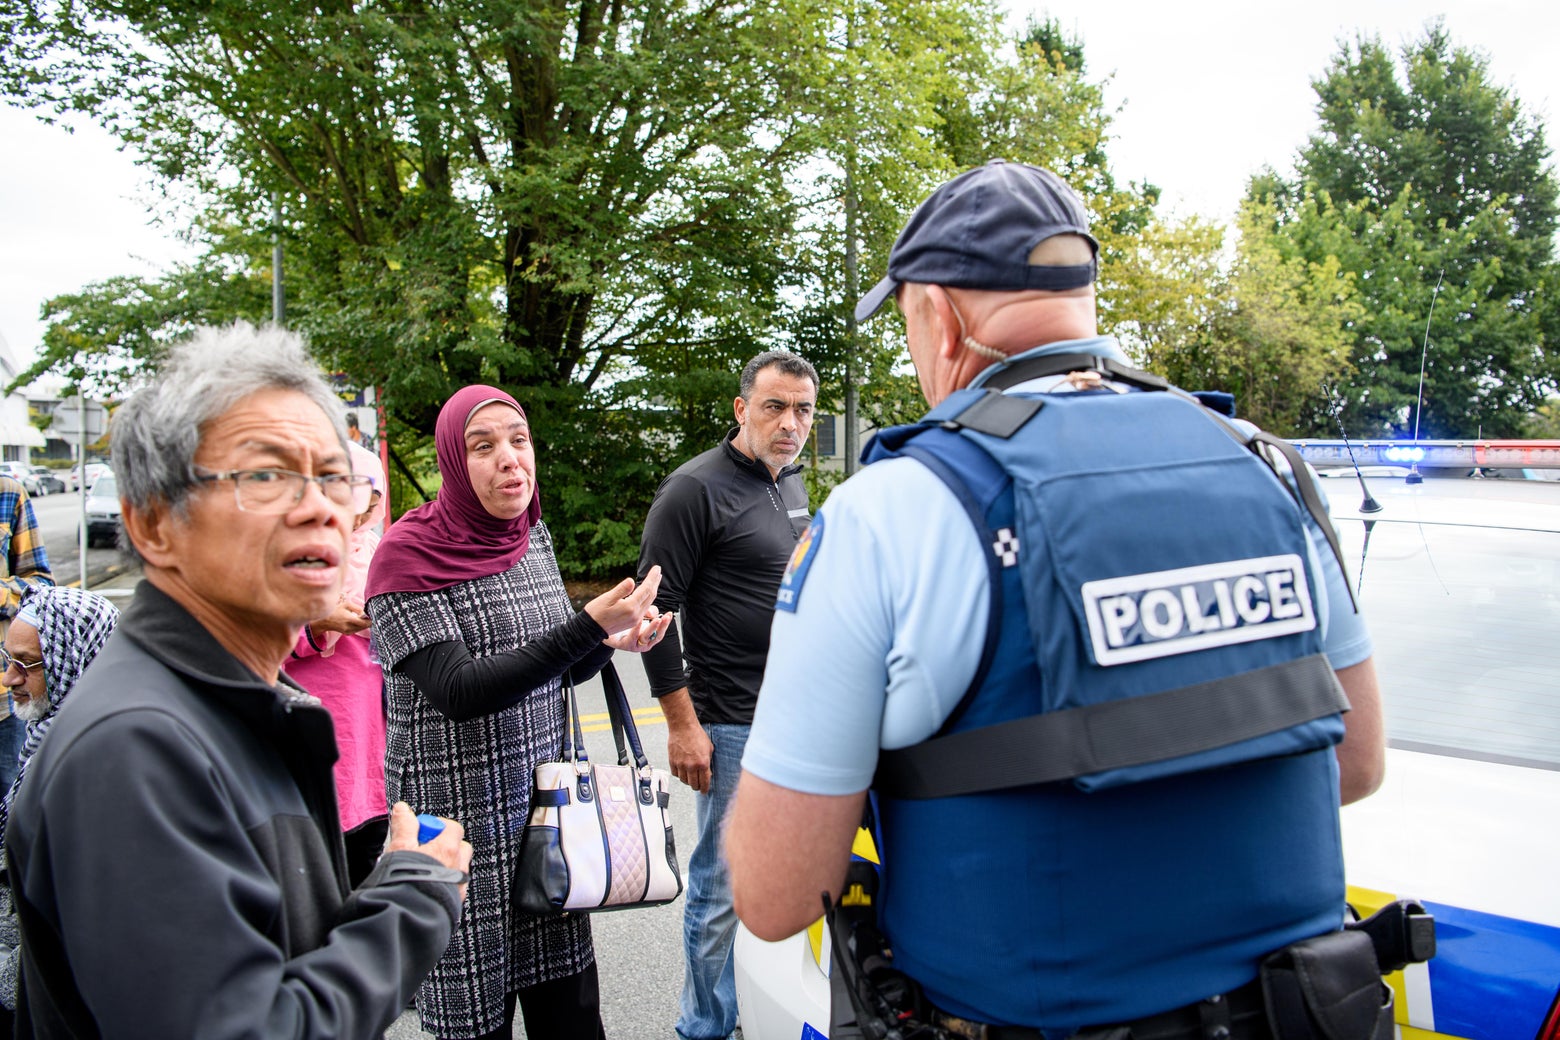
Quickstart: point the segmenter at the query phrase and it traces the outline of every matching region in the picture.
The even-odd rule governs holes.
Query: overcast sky
[[[1395,54],[1439,15],[1456,44],[1484,52],[1493,82],[1513,89],[1527,112],[1542,117],[1551,148],[1557,140],[1556,114],[1560,109],[1560,63],[1555,57],[1560,33],[1560,3],[1549,0],[1310,0],[1282,5],[1244,0],[1197,0],[1181,4],[1127,0],[1006,0],[1019,23],[1027,15],[1052,16],[1071,34],[1082,38],[1089,79],[1108,78],[1107,106],[1120,109],[1113,126],[1110,153],[1117,174],[1160,184],[1175,210],[1229,222],[1250,176],[1267,164],[1285,172],[1316,125],[1313,79],[1323,74],[1340,41],[1362,34],[1379,37]]]
[[[1315,123],[1311,78],[1322,73],[1340,41],[1361,32],[1378,36],[1395,50],[1441,14],[1456,43],[1484,51],[1495,83],[1513,88],[1528,111],[1543,118],[1551,146],[1559,135],[1554,117],[1560,108],[1560,62],[1554,58],[1560,33],[1560,4],[1552,0],[1318,0],[1288,5],[1222,0],[1172,4],[1142,0],[1007,0],[1016,17],[1049,14],[1083,40],[1090,78],[1108,78],[1107,103],[1119,107],[1110,152],[1118,175],[1158,183],[1171,210],[1229,221],[1249,176],[1266,164],[1286,171]],[[45,299],[119,273],[150,275],[187,252],[148,218],[149,191],[139,170],[101,131],[83,124],[74,135],[38,123],[30,114],[0,106],[0,334],[25,366],[42,338],[39,307]]]

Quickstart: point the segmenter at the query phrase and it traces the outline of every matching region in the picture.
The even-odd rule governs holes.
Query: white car
[[[1438,955],[1391,977],[1402,1040],[1560,1040],[1560,485],[1553,481],[1428,479],[1412,485],[1391,471],[1365,478],[1380,512],[1362,513],[1364,498],[1352,469],[1323,483],[1374,639],[1388,727],[1387,779],[1379,793],[1342,811],[1349,900],[1364,915],[1396,897],[1421,900],[1436,919]],[[739,929],[735,957],[742,1026],[747,1040],[819,1040],[829,1030],[828,939],[820,921],[806,934],[768,944]]]
[[[85,471],[85,486],[90,490],[99,476],[106,472],[111,472],[109,464],[98,462],[91,462],[86,464]],[[70,470],[70,487],[72,491],[80,490],[82,483],[82,467],[78,465]]]
[[[99,474],[90,487],[85,505],[86,521],[86,540],[89,547],[117,548],[120,544],[121,526],[121,510],[115,475],[110,471],[105,470]]]

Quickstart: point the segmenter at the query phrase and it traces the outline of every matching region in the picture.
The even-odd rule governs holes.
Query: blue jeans
[[[8,713],[4,719],[0,721],[0,797],[4,797],[9,790],[19,771],[18,759],[24,745],[26,736],[26,723],[9,711],[11,707],[10,695],[7,691],[5,698]]]
[[[720,848],[724,820],[737,788],[742,754],[751,728],[747,725],[708,724],[703,727],[713,744],[709,791],[695,795],[697,841],[689,862],[683,916],[685,977],[675,1031],[684,1040],[725,1040],[735,1029],[737,1018],[733,949],[737,920],[732,903],[729,869]]]

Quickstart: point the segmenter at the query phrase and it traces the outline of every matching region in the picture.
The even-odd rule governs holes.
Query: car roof
[[[1560,613],[1560,482],[1428,477],[1421,484],[1366,476],[1366,487],[1380,511],[1367,513],[1359,483],[1325,483],[1347,568],[1371,632],[1389,742],[1388,782],[1379,793],[1344,811],[1344,832],[1351,882],[1454,903],[1462,907],[1560,926],[1560,888],[1547,881],[1560,857],[1560,762]]]
[[[1333,479],[1321,484],[1329,499],[1335,521],[1348,520],[1445,525],[1482,529],[1526,529],[1560,532],[1560,482],[1466,477],[1427,477],[1415,484],[1405,481],[1406,471],[1386,477],[1366,473],[1363,492],[1357,479],[1345,484]],[[1381,508],[1378,512],[1364,512],[1365,490]]]

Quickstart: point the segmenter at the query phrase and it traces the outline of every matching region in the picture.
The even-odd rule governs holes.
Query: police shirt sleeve
[[[1341,563],[1333,553],[1325,534],[1307,509],[1301,512],[1310,545],[1309,559],[1315,574],[1319,569],[1325,594],[1319,598],[1318,615],[1323,631],[1323,648],[1334,671],[1357,664],[1372,656],[1373,645],[1363,613],[1354,609],[1354,601],[1350,594],[1350,580]],[[1307,464],[1312,484],[1325,505],[1330,518],[1331,503],[1326,484],[1316,473],[1315,469]],[[1279,475],[1294,491],[1295,483],[1294,475],[1284,470]]]
[[[1307,518],[1307,530],[1312,546],[1312,559],[1320,569],[1325,590],[1325,600],[1321,610],[1323,625],[1323,648],[1334,671],[1360,663],[1373,655],[1373,644],[1363,613],[1355,611],[1349,592],[1349,579],[1321,532]]]
[[[792,790],[829,795],[852,794],[868,787],[880,748],[913,744],[934,732],[965,691],[978,663],[987,615],[986,571],[975,532],[952,493],[918,461],[898,459],[872,465],[833,492],[793,555],[774,620],[766,672],[743,765],[759,777]]]

